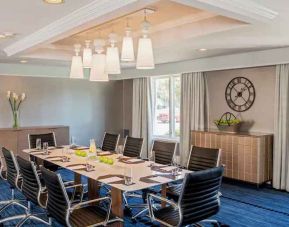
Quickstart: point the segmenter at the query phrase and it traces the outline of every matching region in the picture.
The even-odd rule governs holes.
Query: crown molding
[[[12,44],[3,49],[6,52],[7,56],[11,56],[32,48],[39,45],[54,41],[58,39],[66,37],[75,33],[81,30],[83,30],[95,24],[103,22],[126,12],[124,8],[134,4],[141,7],[151,3],[155,0],[150,0],[146,1],[142,0],[138,1],[139,0],[96,0],[88,4],[59,19],[44,27],[35,32]],[[119,10],[116,12],[114,11]]]
[[[267,22],[274,19],[278,14],[278,13],[255,2],[251,0],[172,0],[178,3],[210,11],[212,11],[221,15],[225,16],[239,20],[249,23],[263,22]]]
[[[190,72],[204,72],[222,70],[242,68],[258,67],[275,65],[282,64],[289,64],[289,47],[283,47],[285,48],[280,48],[260,51],[256,51],[243,53],[212,57],[176,62],[160,64],[156,65],[156,68],[151,70],[138,70],[134,68],[123,69],[121,75],[110,75],[110,80],[118,80],[138,78],[154,76],[169,75],[174,74],[178,74]]]

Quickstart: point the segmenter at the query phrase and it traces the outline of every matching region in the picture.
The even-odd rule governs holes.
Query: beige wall
[[[208,81],[209,97],[209,123],[210,128],[216,128],[213,122],[215,119],[219,119],[224,112],[228,111],[232,112],[246,122],[247,122],[243,128],[243,130],[266,132],[273,132],[274,128],[274,107],[275,85],[275,66],[265,66],[267,67],[248,68],[228,70],[216,71],[208,72],[206,73]],[[247,111],[240,113],[235,112],[228,107],[225,98],[225,89],[230,80],[238,76],[243,76],[251,80],[255,87],[256,93],[256,98],[252,107]],[[132,116],[131,117],[132,103],[132,79],[124,81],[124,121],[125,128],[131,128]]]
[[[113,81],[106,83],[96,83],[85,80],[75,80],[55,78],[20,77],[4,76],[0,76],[0,127],[11,127],[12,123],[12,118],[10,108],[6,96],[7,89],[19,93],[26,92],[27,98],[21,107],[20,118],[21,126],[56,125],[66,125],[70,126],[72,136],[76,137],[77,142],[83,144],[89,144],[89,138],[95,138],[99,144],[102,139],[104,131],[121,132],[122,126],[123,113],[122,106],[123,95],[122,91],[123,81]]]
[[[207,77],[209,93],[209,112],[210,128],[216,128],[213,122],[216,119],[220,118],[223,113],[227,111],[231,112],[246,122],[248,122],[244,129],[250,129],[250,131],[273,132],[274,128],[274,108],[275,86],[275,66],[270,66],[266,67],[249,68],[229,70],[206,72]],[[230,80],[238,76],[242,76],[248,78],[254,84],[256,93],[256,98],[254,103],[252,107],[248,110],[244,112],[240,113],[235,112],[229,108],[226,102],[225,97],[225,91],[226,87]]]

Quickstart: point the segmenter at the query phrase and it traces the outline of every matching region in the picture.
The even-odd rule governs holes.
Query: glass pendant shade
[[[106,57],[106,69],[108,74],[119,74],[121,73],[120,68],[120,64],[119,53],[118,48],[113,45],[107,48]]]
[[[126,36],[123,37],[122,47],[121,58],[122,61],[130,62],[135,60],[134,51],[133,40],[130,34],[130,31],[126,31]]]
[[[92,57],[92,49],[88,46],[90,45],[90,41],[88,39],[86,42],[86,46],[83,50],[83,67],[85,68],[89,68],[91,67]]]
[[[104,54],[97,53],[92,56],[92,63],[90,73],[90,81],[109,81],[108,75],[106,71],[106,55]]]
[[[72,59],[70,74],[70,78],[81,79],[85,78],[84,77],[83,67],[82,60],[81,56],[75,55],[77,56],[73,56]]]
[[[139,39],[138,45],[138,49],[136,67],[138,69],[153,69],[155,68],[153,52],[152,43],[151,39],[147,37],[143,37]]]

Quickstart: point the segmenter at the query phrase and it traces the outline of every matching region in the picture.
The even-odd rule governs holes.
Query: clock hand
[[[243,97],[242,95],[241,97],[245,102],[246,103],[247,102]]]

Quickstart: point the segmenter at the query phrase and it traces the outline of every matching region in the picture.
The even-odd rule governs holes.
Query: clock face
[[[226,88],[225,95],[226,100],[229,107],[233,110],[239,112],[243,112],[247,110],[253,105],[255,98],[255,90],[254,86],[251,81],[244,77],[236,77],[229,82]]]

